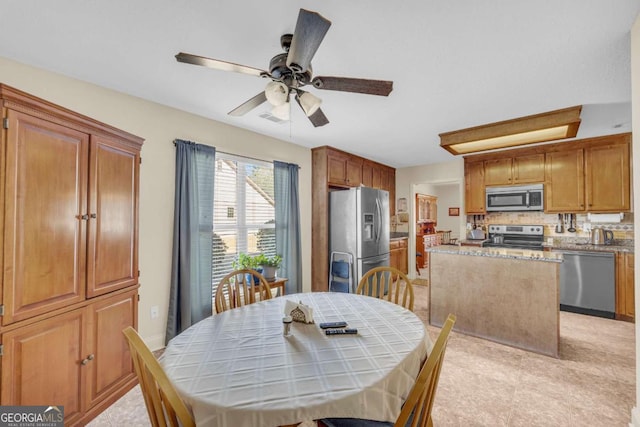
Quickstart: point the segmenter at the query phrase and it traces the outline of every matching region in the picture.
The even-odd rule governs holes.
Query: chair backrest
[[[152,426],[157,427],[174,426],[195,427],[195,422],[191,413],[169,380],[160,364],[133,327],[129,326],[123,332],[128,343],[135,370],[138,378],[149,416]]]
[[[402,272],[393,267],[376,267],[364,274],[360,281],[356,290],[356,293],[375,297],[396,303],[412,311],[414,306],[414,294],[411,282],[407,276]]]
[[[264,277],[257,271],[250,269],[243,269],[233,271],[222,278],[217,287],[215,298],[215,304],[216,312],[220,313],[224,311],[253,303],[257,301],[268,299],[272,297],[270,286]]]
[[[431,415],[434,399],[446,348],[448,342],[449,334],[456,320],[456,316],[450,313],[443,326],[436,342],[432,350],[427,359],[424,363],[419,373],[415,384],[403,406],[400,414],[394,425],[396,427],[406,427],[408,419],[413,415],[410,426],[413,427],[419,426],[421,427],[432,426]]]

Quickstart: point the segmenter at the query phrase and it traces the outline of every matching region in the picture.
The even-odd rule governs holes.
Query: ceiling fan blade
[[[243,115],[267,101],[267,99],[264,91],[261,92],[236,108],[228,113],[228,115],[237,116],[241,116]]]
[[[320,108],[310,116],[308,117],[309,119],[315,127],[320,127],[325,125],[329,123],[329,121]]]
[[[300,9],[296,25],[288,54],[286,63],[287,67],[296,72],[305,72],[309,67],[311,61],[328,30],[331,25],[331,21],[327,20],[318,13],[309,11],[304,9]]]
[[[374,80],[342,77],[318,76],[313,79],[312,82],[313,86],[319,89],[359,93],[383,96],[388,96],[393,88],[393,81]]]
[[[181,52],[175,55],[176,61],[185,63],[203,66],[224,71],[230,71],[257,76],[269,75],[266,71],[251,67],[205,57]]]
[[[314,126],[315,127],[320,127],[325,125],[329,123],[329,121],[320,108],[318,108],[312,115],[308,116],[309,119]],[[304,112],[304,109],[301,104],[300,100],[298,96],[296,96],[295,99],[298,104]]]

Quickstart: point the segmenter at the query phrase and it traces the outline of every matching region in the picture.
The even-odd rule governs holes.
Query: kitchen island
[[[430,301],[429,320],[432,325],[441,327],[449,313],[456,314],[457,320],[454,329],[459,332],[558,358],[559,336],[559,267],[563,261],[561,253],[529,250],[446,246],[430,247]]]

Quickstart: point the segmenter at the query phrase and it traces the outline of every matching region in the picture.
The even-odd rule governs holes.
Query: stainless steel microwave
[[[490,212],[503,211],[543,211],[544,205],[543,188],[543,184],[534,184],[530,185],[525,185],[502,187],[486,187],[486,211]]]

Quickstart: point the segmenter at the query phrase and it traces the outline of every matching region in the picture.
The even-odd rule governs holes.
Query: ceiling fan
[[[228,113],[234,116],[241,116],[267,101],[273,106],[272,114],[283,120],[289,120],[290,105],[289,100],[292,94],[315,128],[330,123],[320,108],[321,100],[311,93],[301,89],[308,84],[318,89],[386,96],[392,91],[393,82],[389,81],[327,76],[313,76],[312,72],[311,61],[332,23],[316,12],[300,9],[294,33],[282,35],[280,39],[281,45],[285,53],[278,54],[271,59],[268,71],[248,66],[181,52],[175,55],[177,61],[221,70],[242,73],[271,79],[264,90]]]

